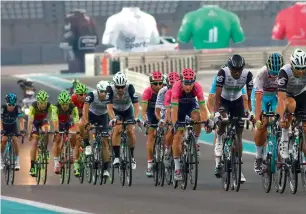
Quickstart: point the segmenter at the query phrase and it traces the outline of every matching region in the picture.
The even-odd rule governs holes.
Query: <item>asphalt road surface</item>
[[[53,174],[53,156],[51,156],[51,161],[49,167],[47,184],[44,186],[37,186],[34,179],[29,174],[30,161],[29,156],[31,142],[27,140],[20,147],[21,170],[16,173],[15,186],[8,186],[1,182],[1,194],[7,196],[21,198],[55,205],[68,208],[92,213],[111,214],[120,214],[127,213],[142,214],[146,213],[191,214],[235,214],[239,213],[244,214],[269,214],[273,213],[282,214],[294,213],[295,214],[306,214],[306,193],[302,188],[300,182],[298,191],[296,195],[292,195],[288,188],[284,194],[280,194],[273,191],[269,194],[264,193],[261,182],[261,178],[254,173],[253,168],[253,164],[254,156],[248,155],[244,155],[243,162],[243,171],[246,178],[247,182],[242,185],[239,192],[230,191],[225,193],[221,186],[221,181],[215,178],[213,174],[214,163],[213,156],[213,147],[206,145],[201,145],[201,155],[199,169],[199,177],[198,188],[194,191],[190,189],[190,186],[184,191],[179,188],[175,189],[171,186],[157,187],[153,187],[153,180],[145,177],[146,163],[145,150],[146,140],[145,135],[137,132],[137,143],[135,154],[137,164],[137,168],[133,173],[133,183],[131,187],[120,187],[118,175],[114,184],[99,185],[95,186],[94,185],[85,183],[81,185],[77,179],[73,177],[70,185],[60,185],[60,176]],[[4,95],[9,92],[15,92],[20,98],[21,94],[14,78],[9,76],[1,76],[1,88],[2,102],[3,104]],[[37,84],[37,86],[43,88],[49,92],[53,102],[59,92],[42,85]],[[244,137],[252,140],[252,135],[249,131]],[[206,81],[211,83],[212,77],[211,74]],[[51,143],[48,148],[51,150]]]

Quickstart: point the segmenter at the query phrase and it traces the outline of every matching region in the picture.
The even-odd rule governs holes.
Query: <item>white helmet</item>
[[[127,79],[124,73],[123,72],[119,72],[115,74],[113,78],[114,85],[117,86],[125,86],[127,82]]]
[[[306,68],[306,55],[305,51],[302,50],[298,48],[294,50],[290,58],[291,64],[291,66],[295,69],[301,69]]]
[[[109,85],[108,81],[107,81],[101,80],[103,81],[98,82],[96,87],[98,91],[106,91],[107,86],[109,86]]]

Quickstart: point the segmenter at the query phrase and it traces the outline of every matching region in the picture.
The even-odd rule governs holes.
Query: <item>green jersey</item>
[[[218,7],[219,6],[205,6],[197,10],[187,13],[184,17],[180,28],[177,37],[180,42],[184,43],[188,43],[192,37],[194,48],[197,49],[208,49],[227,48],[229,47],[230,39],[232,39],[234,43],[243,42],[245,37],[243,30],[240,24],[240,21],[237,15],[231,12]]]

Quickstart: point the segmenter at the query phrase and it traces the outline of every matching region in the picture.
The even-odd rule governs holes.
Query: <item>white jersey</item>
[[[286,92],[290,95],[292,96],[296,96],[300,94],[305,91],[306,91],[306,75],[300,78],[296,78],[293,74],[290,64],[285,64],[281,69],[279,74],[278,83],[279,91]]]
[[[271,78],[268,72],[268,70],[266,66],[264,66],[256,73],[256,77],[254,80],[254,84],[255,92],[260,93],[261,93],[265,96],[275,96],[277,92],[278,88],[278,83],[277,78]]]
[[[147,50],[148,45],[153,44],[159,44],[160,40],[156,22],[155,18],[153,16],[142,11],[137,8],[123,8],[122,11],[109,17],[106,23],[106,27],[102,39],[102,43],[106,45],[113,45],[117,50],[122,51],[142,52]]]
[[[168,88],[169,87],[165,86],[163,88],[159,90],[156,101],[155,108],[160,108],[161,110],[165,110],[166,108],[164,103],[165,95],[168,90]]]
[[[97,90],[93,90],[95,91],[88,93],[87,98],[86,96],[85,102],[90,104],[89,111],[98,116],[103,115],[107,113],[107,105],[108,101],[105,99],[106,100],[101,100],[98,95]]]
[[[222,90],[221,97],[227,100],[232,101],[239,99],[242,95],[242,89],[246,84],[247,90],[252,90],[253,86],[253,76],[251,72],[245,69],[243,70],[241,75],[239,79],[237,79],[237,80],[232,77],[230,73],[230,69],[227,67],[225,67],[218,72],[216,82],[217,80],[217,87],[222,87]]]

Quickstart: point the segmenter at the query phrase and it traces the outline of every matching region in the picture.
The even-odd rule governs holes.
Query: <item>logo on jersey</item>
[[[254,80],[251,80],[248,85],[252,86],[254,84],[253,81]]]
[[[216,77],[217,82],[218,82],[222,83],[224,80],[224,76],[217,76],[217,79]]]
[[[135,92],[133,95],[133,98],[138,98],[138,96]]]
[[[90,96],[87,96],[85,100],[87,102],[89,102],[91,98]]]
[[[282,86],[285,85],[285,84],[287,80],[287,78],[283,77],[280,79],[278,79],[278,85]]]

